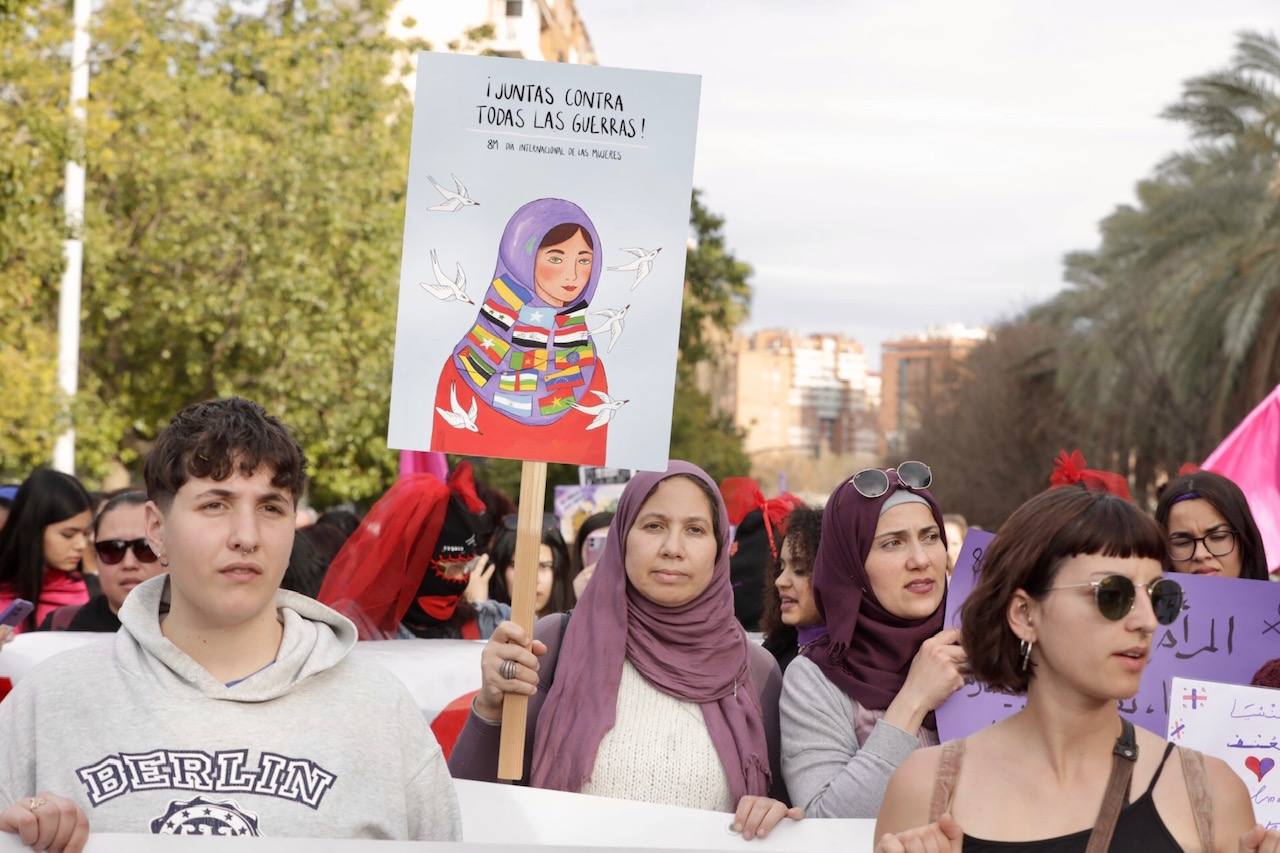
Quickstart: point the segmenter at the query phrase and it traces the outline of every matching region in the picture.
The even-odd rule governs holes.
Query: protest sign
[[[1280,656],[1280,584],[1185,574],[1171,575],[1184,589],[1183,614],[1170,626],[1158,626],[1152,639],[1152,651],[1136,697],[1119,703],[1121,712],[1136,724],[1164,736],[1170,709],[1170,686],[1174,677],[1205,678],[1246,685],[1263,662]],[[940,737],[945,741],[964,737],[1023,708],[1026,698],[988,691],[981,683],[969,682],[936,711]],[[946,605],[946,626],[959,626],[960,608],[974,586],[984,554],[995,536],[982,531],[969,531],[950,583]]]
[[[547,853],[559,850],[607,849],[628,850],[727,850],[758,851],[827,850],[872,851],[875,820],[783,820],[767,838],[748,841],[729,831],[730,814],[507,785],[459,780],[455,781],[462,818],[464,843],[402,843],[382,841],[325,839],[319,846],[315,840],[237,837],[228,841],[207,837],[159,836],[124,834],[92,834],[85,853],[138,853],[217,850],[222,843],[227,851],[271,851],[275,853],[312,853],[316,848],[339,853],[390,853],[413,850],[536,850]],[[0,832],[0,853],[28,852],[13,836]]]
[[[615,511],[625,485],[621,484],[602,484],[604,485],[555,486],[554,490],[553,507],[560,526],[560,530],[566,542],[574,543],[577,530],[586,519],[595,513]]]
[[[1167,740],[1223,760],[1244,782],[1249,792],[1256,820],[1268,829],[1280,828],[1280,772],[1272,775],[1280,758],[1280,690],[1181,678],[1174,678],[1171,683],[1172,707],[1168,723]]]
[[[696,76],[423,52],[419,56],[403,250],[388,443],[391,447],[539,461],[661,470],[667,465],[700,81]]]

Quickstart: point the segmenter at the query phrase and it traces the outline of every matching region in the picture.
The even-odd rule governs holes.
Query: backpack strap
[[[963,758],[966,740],[960,739],[946,742],[941,748],[941,754],[936,774],[928,822],[933,823],[939,820],[942,814],[949,811],[955,792],[956,784]]]
[[[1112,769],[1101,807],[1086,849],[1086,853],[1108,853],[1121,810],[1127,805],[1134,766],[1138,755],[1134,726],[1128,719],[1122,718],[1122,733],[1117,739],[1113,752]]]
[[[1192,812],[1203,850],[1212,850],[1214,838],[1212,796],[1209,790],[1207,775],[1202,754],[1195,750],[1179,747],[1184,779],[1192,807]]]

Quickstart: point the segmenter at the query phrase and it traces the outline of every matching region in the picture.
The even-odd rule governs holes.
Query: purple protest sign
[[[1175,578],[1183,588],[1185,600],[1182,616],[1170,626],[1159,626],[1153,639],[1151,656],[1134,699],[1119,702],[1122,715],[1164,738],[1170,706],[1169,690],[1174,677],[1247,685],[1256,671],[1267,661],[1280,656],[1280,583],[1177,574]],[[944,741],[963,738],[1022,709],[1026,698],[988,691],[983,685],[970,682],[936,710],[940,738]],[[960,607],[974,587],[984,554],[995,536],[985,531],[969,531],[947,591],[946,627],[958,627]]]

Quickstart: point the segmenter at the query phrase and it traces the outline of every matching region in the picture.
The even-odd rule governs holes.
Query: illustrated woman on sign
[[[605,372],[587,331],[587,309],[599,282],[601,245],[593,223],[579,206],[561,199],[543,198],[524,205],[512,216],[502,235],[496,269],[474,324],[455,346],[439,377],[430,450],[463,454],[549,460],[584,465],[604,465],[609,401]]]

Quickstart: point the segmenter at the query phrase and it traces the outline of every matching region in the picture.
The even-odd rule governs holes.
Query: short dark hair
[[[140,490],[122,490],[111,495],[98,511],[93,522],[93,533],[95,538],[97,537],[102,519],[109,513],[124,506],[138,506],[145,505],[148,500],[147,494]]]
[[[1149,558],[1163,563],[1166,551],[1165,536],[1153,519],[1128,500],[1078,485],[1047,490],[1024,503],[1002,524],[984,559],[977,583],[961,609],[962,641],[973,677],[998,692],[1017,694],[1026,692],[1032,672],[1021,667],[1020,642],[1008,623],[1007,606],[1018,589],[1038,600],[1046,594],[1063,561],[1079,555]]]
[[[149,497],[166,511],[179,489],[191,478],[209,478],[219,481],[227,479],[236,468],[247,477],[264,465],[272,470],[272,486],[289,490],[295,505],[305,489],[307,461],[301,447],[284,424],[256,403],[240,397],[229,397],[190,405],[180,411],[158,437],[144,464],[144,476]]]
[[[1156,520],[1167,533],[1172,506],[1183,499],[1204,499],[1220,513],[1236,534],[1241,556],[1241,579],[1268,580],[1269,576],[1264,544],[1245,496],[1237,484],[1222,475],[1209,471],[1200,471],[1178,477],[1168,482],[1162,491],[1156,509]],[[1166,570],[1177,570],[1172,561],[1166,560]]]

